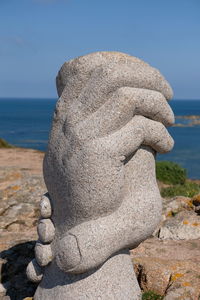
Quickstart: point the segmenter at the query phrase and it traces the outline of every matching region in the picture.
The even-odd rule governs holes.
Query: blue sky
[[[160,70],[172,85],[175,98],[194,99],[200,99],[200,0],[194,0],[93,0],[0,0],[0,97],[57,97],[55,83],[55,77],[63,62],[74,57],[101,50],[111,50],[125,52],[143,59]]]

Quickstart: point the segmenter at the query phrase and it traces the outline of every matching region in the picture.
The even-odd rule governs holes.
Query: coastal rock
[[[0,232],[24,232],[31,228],[35,228],[39,214],[39,204],[41,196],[46,190],[42,176],[42,161],[44,154],[38,151],[29,149],[24,149],[13,148],[9,149],[0,149],[0,197],[1,201],[0,214]]]
[[[200,206],[200,194],[195,195],[192,199],[192,201],[193,205],[197,207],[198,206]]]
[[[142,289],[145,291],[151,290],[158,294],[167,297],[163,299],[179,299],[177,295],[181,295],[183,299],[199,299],[200,295],[200,274],[199,270],[200,262],[200,255],[199,250],[200,244],[200,240],[160,240],[156,238],[151,238],[142,243],[139,247],[131,251],[131,255],[133,259],[134,266],[139,283]]]
[[[194,211],[195,209],[195,207],[191,198],[182,196],[176,196],[176,197],[169,199],[164,199],[163,197],[163,216],[165,216],[165,218],[169,218],[176,215],[178,213],[185,210],[190,211]]]
[[[0,279],[2,286],[0,297],[1,300],[21,300],[26,297],[32,297],[38,284],[30,282],[27,278],[26,273],[27,264],[34,258],[35,241],[37,238],[37,234],[36,225],[38,221],[39,213],[39,204],[41,196],[46,190],[42,176],[42,162],[44,154],[38,151],[30,149],[11,148],[7,149],[0,149],[0,227]]]
[[[163,222],[162,226],[160,227],[158,232],[157,235],[160,239],[196,239],[200,238],[200,216],[199,216],[194,212],[183,211],[178,213],[175,216],[170,218]]]
[[[200,194],[197,194],[199,195],[195,195],[192,199],[192,202],[195,208],[195,212],[199,215],[200,215]]]

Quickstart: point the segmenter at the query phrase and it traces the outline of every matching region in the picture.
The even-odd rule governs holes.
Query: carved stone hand
[[[166,101],[173,96],[170,86],[158,71],[140,60],[122,53],[98,52],[65,63],[58,74],[57,81],[58,92],[60,97],[57,103],[47,152],[44,161],[44,178],[49,193],[42,199],[41,210],[42,217],[38,226],[39,241],[35,249],[37,263],[42,267],[47,265],[51,262],[65,272],[74,274],[83,273],[98,267],[114,254],[124,249],[133,248],[152,234],[159,221],[161,213],[161,201],[155,177],[155,152],[165,153],[173,148],[173,140],[167,132],[166,127],[172,125],[174,121],[174,114]],[[29,277],[33,280],[41,280],[42,270],[35,272],[38,267],[35,261],[28,268]]]

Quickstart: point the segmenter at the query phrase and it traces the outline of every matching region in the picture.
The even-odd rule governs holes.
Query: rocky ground
[[[34,245],[37,238],[36,227],[37,221],[39,214],[39,203],[41,195],[46,192],[42,176],[42,165],[43,153],[35,150],[11,148],[9,149],[0,149],[0,231],[1,235],[0,240],[0,300],[31,300],[37,286],[26,279],[25,270],[28,263],[34,256]],[[131,256],[133,259],[134,266],[140,285],[144,292],[153,291],[155,295],[143,299],[164,299],[168,300],[179,299],[191,299],[196,300],[200,299],[200,196],[196,195],[193,199],[180,196],[172,199],[163,199],[163,216],[162,221],[152,237],[141,244],[138,248],[131,251]]]
[[[155,232],[153,237],[145,241],[137,248],[131,251],[131,256],[133,260],[135,269],[141,288],[145,291],[153,291],[167,300],[177,299],[191,299],[196,300],[200,299],[200,218],[199,214],[200,194],[192,199],[180,196],[172,199],[163,199],[164,203],[163,208],[163,219],[159,227]]]
[[[44,154],[38,151],[25,149],[11,148],[9,149],[0,149],[0,252],[0,299],[5,300],[21,300],[33,295],[36,287],[36,285],[28,281],[25,274],[25,270],[27,265],[34,255],[34,245],[37,238],[36,227],[37,221],[39,214],[39,203],[41,195],[46,191],[42,176],[42,162]]]

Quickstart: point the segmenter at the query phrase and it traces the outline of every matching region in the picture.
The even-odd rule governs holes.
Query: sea
[[[51,125],[54,108],[56,103],[56,99],[34,99],[4,98],[0,98],[0,137],[12,144],[21,147],[36,149],[43,151],[45,151],[47,147],[48,138]],[[170,127],[169,131],[175,141],[174,149],[168,154],[157,155],[157,160],[167,160],[176,162],[186,169],[189,178],[194,179],[200,179],[200,124],[194,125],[189,124],[190,122],[182,116],[200,115],[200,100],[187,100],[171,100],[169,103],[174,112],[175,116],[178,116],[175,127]]]

